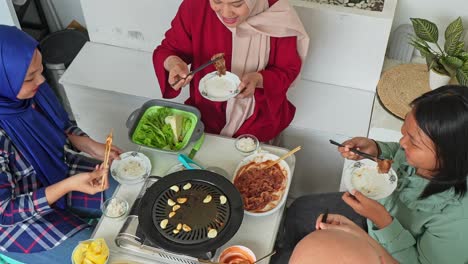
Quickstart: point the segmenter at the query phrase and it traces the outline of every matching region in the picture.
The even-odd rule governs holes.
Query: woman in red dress
[[[163,98],[173,98],[179,95],[181,88],[190,83],[190,96],[185,103],[197,107],[201,112],[206,132],[232,136],[248,133],[256,136],[261,141],[268,141],[274,138],[289,125],[295,115],[295,108],[287,99],[287,91],[299,75],[302,63],[307,53],[309,39],[296,13],[286,0],[184,0],[181,5],[171,27],[166,33],[165,38],[155,50],[153,56],[153,61]],[[239,76],[241,82],[239,89],[244,91],[236,97],[225,102],[213,102],[202,97],[198,89],[200,78],[215,70],[212,65],[193,75],[187,76],[189,72],[188,63],[193,70],[211,59],[216,53],[224,53],[227,70]],[[186,77],[185,81],[180,81],[172,87],[173,82]]]

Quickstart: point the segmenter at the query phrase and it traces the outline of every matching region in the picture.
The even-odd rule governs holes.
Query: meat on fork
[[[213,60],[217,58],[222,57],[214,62],[214,66],[216,69],[218,73],[218,76],[221,76],[226,74],[226,68],[225,64],[224,53],[218,53],[214,55],[213,55],[211,59],[212,60]]]

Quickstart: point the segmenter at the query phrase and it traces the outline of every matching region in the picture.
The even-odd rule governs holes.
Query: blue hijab
[[[44,82],[39,88],[35,96],[30,99],[16,99],[21,88],[38,43],[34,39],[15,27],[0,25],[0,127],[4,129],[22,155],[29,161],[36,171],[38,179],[45,187],[59,182],[67,177],[68,167],[64,162],[64,146],[66,141],[65,128],[69,120],[67,114],[48,84]],[[65,208],[65,201],[63,197],[56,204],[61,208]],[[40,108],[41,112],[32,108],[33,102]]]

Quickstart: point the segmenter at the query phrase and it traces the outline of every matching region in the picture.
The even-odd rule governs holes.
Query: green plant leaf
[[[438,29],[436,25],[432,22],[428,20],[424,19],[416,18],[411,18],[414,30],[417,36],[422,39],[431,43],[436,43],[438,40]]]
[[[446,75],[453,76],[456,74],[456,70],[457,68],[452,65],[448,62],[447,63],[447,58],[442,58],[440,59],[440,63],[443,67],[444,69],[448,74]]]
[[[464,62],[464,61],[456,57],[450,56],[444,57],[442,61],[447,64],[452,68],[457,69],[463,66]]]
[[[458,33],[450,35],[448,39],[445,40],[444,48],[445,52],[447,52],[448,55],[456,55],[458,50],[459,45],[461,36],[461,31],[459,35]]]
[[[464,48],[465,44],[463,41],[459,41],[457,45],[456,51],[455,51],[454,55],[459,56],[460,56],[460,54],[464,52]]]
[[[440,74],[444,75],[451,76],[449,71],[447,69],[438,58],[436,58],[429,64],[429,69],[431,69],[435,71]]]
[[[445,39],[449,39],[452,35],[460,35],[461,37],[463,30],[463,25],[461,17],[459,17],[450,23],[445,32]]]
[[[423,41],[421,41],[417,39],[412,39],[414,40],[411,40],[410,44],[415,47],[420,52],[423,57],[431,56],[430,55],[434,56],[430,50],[428,46],[427,46],[423,44],[427,44]]]
[[[447,54],[452,55],[456,55],[457,52],[460,44],[460,39],[462,35],[462,32],[455,32],[448,37],[445,42],[444,48]]]
[[[468,61],[468,52],[464,51],[458,54],[458,55],[461,59],[465,61],[466,64]]]
[[[461,68],[457,70],[456,77],[459,83],[464,86],[468,86],[468,69]]]

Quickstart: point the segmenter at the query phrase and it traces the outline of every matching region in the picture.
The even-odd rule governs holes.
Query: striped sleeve
[[[65,132],[68,136],[70,134],[78,136],[87,136],[88,138],[88,135],[78,127],[79,126],[74,125],[70,122],[68,126],[67,128],[66,126]]]
[[[0,226],[11,226],[28,220],[37,214],[45,214],[52,210],[47,201],[45,194],[45,188],[40,188],[32,192],[19,195],[15,195],[14,189],[15,183],[14,179],[5,164],[3,156],[0,161],[1,170],[0,177]]]

